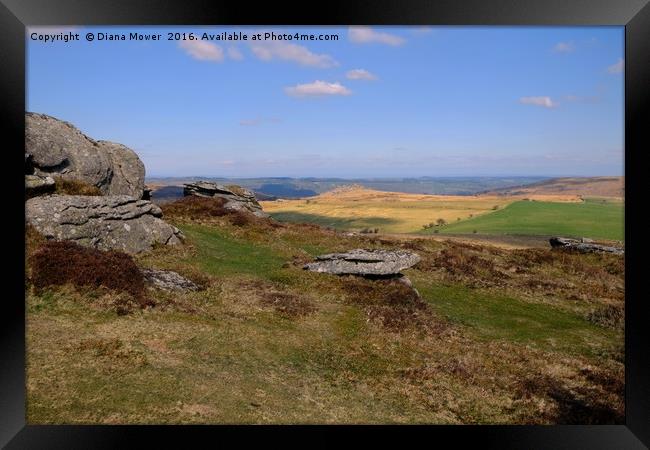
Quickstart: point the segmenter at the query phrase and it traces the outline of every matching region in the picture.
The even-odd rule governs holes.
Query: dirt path
[[[476,234],[469,235],[465,234],[424,235],[416,234],[382,234],[381,236],[400,240],[423,239],[432,239],[440,241],[444,241],[448,240],[473,243],[488,244],[501,248],[508,249],[537,248],[550,248],[549,240],[550,236],[535,236],[513,235],[498,235]]]

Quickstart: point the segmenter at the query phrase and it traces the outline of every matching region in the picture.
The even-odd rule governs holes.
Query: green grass
[[[255,242],[239,239],[219,228],[185,224],[181,226],[183,233],[194,243],[198,250],[197,261],[202,269],[211,274],[217,275],[228,274],[248,274],[267,278],[276,272],[286,260],[272,248]]]
[[[520,201],[513,203],[502,209],[485,215],[455,223],[451,223],[439,229],[439,233],[466,233],[499,234],[542,235],[560,235],[570,237],[585,237],[603,239],[624,240],[624,207],[622,203],[612,202],[604,202],[587,200],[583,203],[563,203],[528,201]]]
[[[474,334],[483,339],[490,340],[498,339],[521,344],[548,351],[553,351],[588,357],[614,351],[621,338],[617,332],[597,326],[572,312],[561,310],[545,304],[527,302],[505,295],[500,295],[472,289],[459,285],[427,285],[423,287],[418,285],[418,289],[436,310],[440,312],[451,321],[468,327]]]

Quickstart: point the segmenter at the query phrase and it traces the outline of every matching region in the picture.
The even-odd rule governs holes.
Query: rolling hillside
[[[574,177],[572,178],[555,178],[530,184],[496,189],[485,192],[484,195],[522,196],[538,195],[577,195],[585,197],[601,197],[624,198],[624,177],[588,177],[582,178]]]

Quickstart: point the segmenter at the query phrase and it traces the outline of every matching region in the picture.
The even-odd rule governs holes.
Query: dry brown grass
[[[270,292],[266,291],[261,293],[261,304],[272,307],[279,313],[285,316],[292,317],[302,317],[315,311],[316,309],[313,303],[301,296],[292,293],[280,292]]]
[[[428,304],[418,294],[415,290],[394,279],[369,279],[353,276],[344,276],[342,286],[346,296],[346,300],[364,308],[369,319],[378,323],[388,330],[399,332],[411,327],[432,332],[441,332],[446,329],[442,321],[434,315]]]
[[[55,191],[54,193],[62,195],[74,195],[97,196],[101,196],[102,194],[101,190],[96,186],[91,185],[85,182],[78,180],[60,177],[54,177],[55,183]]]
[[[202,223],[220,223],[219,218],[224,218],[230,224],[239,227],[278,228],[284,226],[271,219],[258,217],[248,211],[225,208],[226,201],[218,196],[212,198],[196,196],[187,196],[175,201],[167,203],[161,206],[165,218],[185,220]]]
[[[39,248],[44,244],[47,240],[36,228],[29,224],[27,224],[25,228],[25,243],[26,255],[28,258]]]
[[[624,177],[585,177],[583,178],[575,177],[573,178],[560,178],[544,181],[521,187],[514,187],[499,189],[489,193],[486,195],[504,195],[525,196],[532,199],[533,198],[543,201],[542,197],[563,196],[580,196],[587,197],[592,196],[623,199],[624,195]]]
[[[161,206],[165,218],[171,217],[197,219],[202,218],[219,217],[227,215],[232,212],[224,207],[226,201],[220,197],[211,198],[195,196],[187,196],[175,201],[167,203]]]

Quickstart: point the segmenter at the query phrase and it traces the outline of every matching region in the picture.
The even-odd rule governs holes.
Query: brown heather
[[[29,258],[29,265],[31,269],[31,275],[30,280],[36,291],[41,292],[48,287],[59,286],[70,284],[76,287],[105,288],[117,292],[128,293],[140,307],[152,306],[151,302],[146,299],[144,279],[141,272],[130,255],[117,251],[102,251],[84,247],[69,241],[49,241],[40,246]],[[128,298],[122,300],[123,305],[118,305],[118,312],[127,310],[131,303]]]

